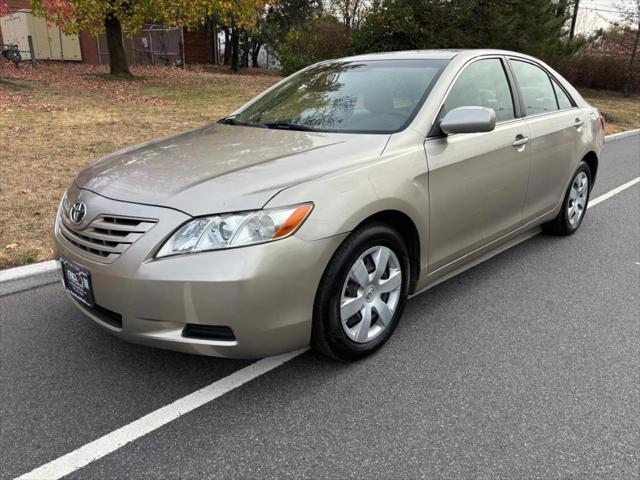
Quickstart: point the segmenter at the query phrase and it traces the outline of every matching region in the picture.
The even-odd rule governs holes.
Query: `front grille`
[[[99,215],[87,226],[77,230],[69,220],[67,212],[61,212],[60,233],[67,242],[77,249],[80,254],[98,262],[111,263],[131,245],[157,223],[157,219],[151,219],[109,215]]]

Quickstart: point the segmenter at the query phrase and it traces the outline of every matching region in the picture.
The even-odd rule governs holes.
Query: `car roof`
[[[515,55],[523,57],[527,56],[516,52],[492,49],[435,49],[431,50],[413,50],[375,53],[365,54],[342,58],[337,60],[346,62],[355,61],[386,60],[432,59],[439,59],[450,60],[459,55],[468,58],[485,55]]]

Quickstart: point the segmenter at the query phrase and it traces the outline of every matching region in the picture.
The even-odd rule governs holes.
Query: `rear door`
[[[429,174],[430,232],[430,272],[446,267],[475,250],[516,228],[522,222],[522,208],[525,197],[529,172],[528,126],[524,120],[518,117],[519,111],[504,60],[500,58],[480,58],[466,65],[457,76],[444,102],[439,119],[452,109],[461,106],[480,106],[495,109],[497,122],[495,130],[487,133],[444,135],[433,134],[425,143]]]
[[[510,58],[510,65],[518,86],[523,109],[530,133],[531,163],[531,174],[523,213],[524,221],[532,220],[554,209],[564,196],[564,191],[577,163],[582,135],[585,129],[586,113],[577,108],[565,90],[540,65],[522,59]]]

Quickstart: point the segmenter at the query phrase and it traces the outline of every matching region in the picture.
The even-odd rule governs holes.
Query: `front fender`
[[[314,209],[305,223],[295,235],[301,239],[312,241],[350,232],[369,218],[379,213],[387,211],[398,211],[409,217],[416,227],[420,241],[421,265],[428,266],[428,229],[429,213],[427,168],[422,145],[418,144],[413,148],[387,149],[383,157],[352,169],[316,179],[290,187],[280,192],[269,201],[265,208],[285,206],[310,201],[314,202]]]

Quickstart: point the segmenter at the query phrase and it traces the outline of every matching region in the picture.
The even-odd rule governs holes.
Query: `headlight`
[[[263,243],[286,237],[294,233],[307,217],[312,209],[313,204],[303,204],[290,207],[227,214],[196,218],[183,225],[165,242],[156,255],[156,258],[179,254],[221,249]]]

